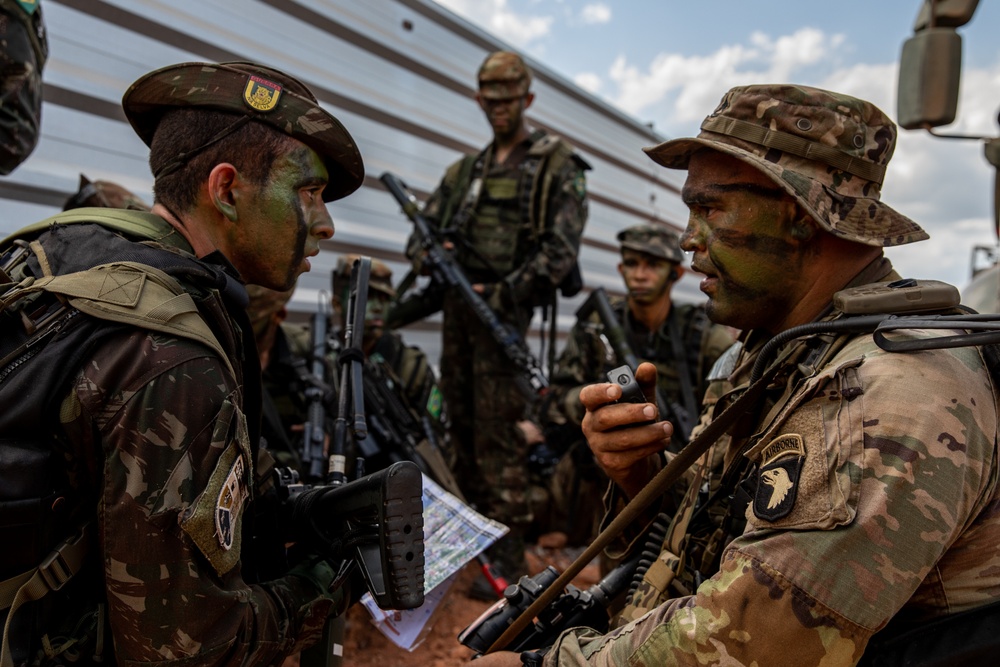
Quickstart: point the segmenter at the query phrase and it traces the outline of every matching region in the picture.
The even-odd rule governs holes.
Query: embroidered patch
[[[244,465],[242,456],[237,456],[220,491],[216,505],[215,517],[216,533],[220,546],[227,551],[232,548],[236,531],[236,522],[238,521],[243,503],[247,496],[247,491],[244,481]]]
[[[283,88],[277,84],[252,74],[248,79],[244,92],[244,101],[251,107],[259,111],[264,112],[269,111],[275,108]]]
[[[798,434],[783,434],[774,439],[762,450],[753,507],[754,514],[759,518],[769,521],[776,521],[788,515],[794,506],[800,476],[805,456],[803,438]]]
[[[37,10],[38,6],[38,0],[17,0],[18,3],[27,14],[31,15]]]

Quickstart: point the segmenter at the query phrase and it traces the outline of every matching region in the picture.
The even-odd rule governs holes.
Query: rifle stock
[[[518,331],[502,322],[472,285],[451,255],[438,241],[429,223],[422,214],[417,200],[398,177],[389,172],[384,172],[380,179],[413,224],[422,248],[426,254],[425,263],[430,269],[435,282],[457,291],[465,302],[487,328],[505,355],[517,370],[517,386],[529,401],[534,401],[548,390],[548,381]]]

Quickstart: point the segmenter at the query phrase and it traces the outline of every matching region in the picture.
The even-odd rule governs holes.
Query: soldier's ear
[[[807,241],[813,238],[819,230],[818,225],[812,217],[803,209],[800,206],[796,205],[794,213],[790,222],[789,229],[792,238],[801,241]]]
[[[212,168],[208,178],[208,196],[214,207],[230,222],[237,222],[238,218],[237,203],[237,191],[241,185],[241,181],[239,173],[235,166],[229,163],[221,163]]]

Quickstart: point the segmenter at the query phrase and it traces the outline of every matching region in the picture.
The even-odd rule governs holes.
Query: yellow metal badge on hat
[[[805,458],[805,450],[802,435],[790,433],[781,435],[770,442],[762,451],[759,470],[757,477],[757,489],[753,503],[753,512],[758,518],[774,522],[786,516],[793,510],[803,462]]]
[[[244,90],[243,99],[249,106],[258,111],[265,112],[269,111],[275,108],[277,104],[282,90],[281,86],[265,79],[254,75],[250,75]]]

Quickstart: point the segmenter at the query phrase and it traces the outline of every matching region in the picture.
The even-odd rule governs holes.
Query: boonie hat
[[[705,147],[728,154],[761,170],[798,201],[824,229],[837,236],[871,246],[896,246],[929,238],[921,227],[879,200],[886,166],[894,151],[897,133],[895,124],[875,105],[853,97],[806,86],[788,85],[753,85],[732,88],[702,124],[698,137],[676,139],[643,149],[653,160],[668,168],[687,169],[691,154]]]
[[[396,296],[396,292],[392,285],[392,270],[380,260],[371,257],[371,264],[369,278],[369,288],[384,293],[391,298]],[[363,256],[359,254],[348,254],[338,258],[333,277],[333,281],[344,281],[343,283],[334,285],[335,289],[343,289],[347,284],[355,261]]]
[[[302,82],[276,69],[249,62],[210,63],[188,62],[165,67],[147,74],[135,81],[124,94],[122,104],[126,117],[140,138],[149,146],[164,114],[173,108],[198,107],[233,113],[242,117],[227,130],[211,142],[178,157],[156,177],[162,175],[168,169],[178,168],[199,151],[251,120],[268,124],[302,142],[317,152],[329,172],[329,182],[323,193],[323,201],[332,201],[346,196],[360,187],[364,177],[363,161],[353,138],[336,118],[321,107],[313,94]]]
[[[642,224],[629,227],[619,232],[616,237],[622,248],[626,248],[679,264],[683,262],[683,253],[679,243],[679,236],[673,231],[661,226]]]
[[[527,94],[532,80],[532,75],[530,70],[518,54],[506,51],[493,52],[485,59],[478,72],[477,77],[480,95],[485,99],[498,100],[518,98]]]

